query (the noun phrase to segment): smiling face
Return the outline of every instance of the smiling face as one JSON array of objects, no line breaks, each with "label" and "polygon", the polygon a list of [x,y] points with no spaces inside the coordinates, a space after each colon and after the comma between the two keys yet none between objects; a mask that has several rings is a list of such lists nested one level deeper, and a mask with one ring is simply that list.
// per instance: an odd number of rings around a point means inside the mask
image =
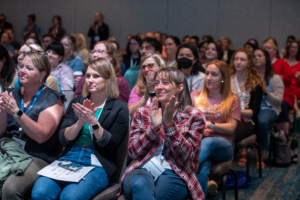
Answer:
[{"label": "smiling face", "polygon": [[205,72],[205,83],[208,90],[209,91],[220,91],[222,87],[222,82],[223,78],[222,74],[220,70],[215,64],[210,64],[212,65],[208,65]]},{"label": "smiling face", "polygon": [[205,55],[207,60],[211,61],[219,59],[218,58],[218,54],[217,49],[215,45],[216,44],[211,43],[210,42],[206,48]]},{"label": "smiling face", "polygon": [[46,51],[48,56],[49,62],[50,60],[51,68],[52,69],[53,69],[59,64],[63,57],[59,55],[54,51],[50,49]]},{"label": "smiling face", "polygon": [[160,69],[156,62],[155,61],[152,57],[150,57],[144,61],[141,66],[141,69],[143,74],[146,79],[148,72],[152,71],[155,72],[159,70]]},{"label": "smiling face", "polygon": [[238,71],[242,71],[247,70],[248,62],[248,58],[246,53],[244,52],[237,52],[234,58],[234,66],[237,72]]},{"label": "smiling face", "polygon": [[254,53],[254,61],[256,68],[264,67],[266,64],[266,58],[264,54],[261,50],[255,50]]},{"label": "smiling face", "polygon": [[[105,58],[111,61],[112,60],[112,56],[106,52],[108,51],[107,50],[105,44],[101,43],[100,43],[96,45],[93,50],[96,52],[94,53],[93,53],[91,57],[92,61],[97,59],[98,58]],[[98,51],[102,52],[103,53],[99,53]]]},{"label": "smiling face", "polygon": [[46,73],[44,70],[41,74],[38,70],[34,65],[30,57],[29,56],[25,56],[23,60],[21,62],[19,66],[18,73],[18,77],[21,84],[25,86],[32,85],[39,83],[40,83],[40,80],[44,80],[43,79],[46,74]]},{"label": "smiling face", "polygon": [[97,93],[105,91],[106,87],[106,80],[96,71],[90,67],[88,67],[86,72],[85,79],[88,91],[92,94],[95,93]]},{"label": "smiling face", "polygon": [[174,39],[168,38],[165,40],[165,53],[168,55],[172,55],[176,54],[178,47],[177,45],[176,47],[176,43],[172,40]]}]

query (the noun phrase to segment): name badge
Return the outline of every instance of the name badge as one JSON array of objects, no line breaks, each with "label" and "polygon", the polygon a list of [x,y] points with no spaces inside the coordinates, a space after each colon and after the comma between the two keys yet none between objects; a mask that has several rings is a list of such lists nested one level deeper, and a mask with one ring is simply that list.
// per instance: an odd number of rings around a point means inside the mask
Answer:
[{"label": "name badge", "polygon": [[149,172],[150,170],[153,177],[154,177],[154,181],[156,181],[159,176],[165,171],[165,169],[156,159],[156,157],[154,157],[146,163],[143,168],[146,168]]},{"label": "name badge", "polygon": [[95,36],[94,39],[95,43],[97,41],[100,41],[100,36]]},{"label": "name badge", "polygon": [[18,138],[15,136],[14,135],[12,139],[18,143],[19,143],[22,149],[25,149],[26,141],[27,140],[23,140],[19,138]]}]

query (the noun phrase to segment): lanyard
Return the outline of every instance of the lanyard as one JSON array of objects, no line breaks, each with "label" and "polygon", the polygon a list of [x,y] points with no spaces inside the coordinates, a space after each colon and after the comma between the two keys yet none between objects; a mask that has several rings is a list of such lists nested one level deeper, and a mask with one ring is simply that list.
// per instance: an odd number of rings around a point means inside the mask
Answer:
[{"label": "lanyard", "polygon": [[175,64],[176,60],[174,60],[171,64],[170,63],[168,67],[171,67]]},{"label": "lanyard", "polygon": [[164,159],[164,141],[162,144],[162,149],[163,147],[161,154],[160,159],[160,163],[162,166]]},{"label": "lanyard", "polygon": [[131,56],[130,61],[130,68],[136,66],[136,65],[138,61],[135,61],[133,64],[133,58]]},{"label": "lanyard", "polygon": [[[245,99],[245,90],[241,95],[241,93],[238,81],[236,75],[235,76],[236,88],[237,88],[239,99],[240,97],[240,101],[242,101],[246,100]],[[244,110],[244,103],[242,102],[241,103],[242,110]]]},{"label": "lanyard", "polygon": [[[39,90],[34,97],[34,98],[31,105],[30,106],[25,113],[27,116],[27,114],[34,105],[36,102],[38,98],[44,87],[44,83],[40,88]],[[24,101],[22,96],[21,103],[21,109],[24,113]]]}]

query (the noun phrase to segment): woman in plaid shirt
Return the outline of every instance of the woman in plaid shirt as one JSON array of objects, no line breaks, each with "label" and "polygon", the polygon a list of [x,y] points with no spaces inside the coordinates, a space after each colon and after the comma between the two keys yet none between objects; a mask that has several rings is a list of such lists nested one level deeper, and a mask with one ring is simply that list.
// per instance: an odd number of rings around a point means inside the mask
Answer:
[{"label": "woman in plaid shirt", "polygon": [[191,100],[185,77],[182,72],[172,67],[168,67],[159,70],[154,76],[156,97],[154,97],[150,106],[145,106],[140,108],[135,112],[132,123],[132,129],[130,135],[128,146],[129,156],[134,160],[126,170],[122,178],[122,188],[126,197],[130,199],[171,199],[173,200],[186,199],[189,194],[195,199],[203,199],[204,196],[196,175],[199,163],[200,147],[200,143],[205,125],[205,121],[201,111],[191,106]]}]

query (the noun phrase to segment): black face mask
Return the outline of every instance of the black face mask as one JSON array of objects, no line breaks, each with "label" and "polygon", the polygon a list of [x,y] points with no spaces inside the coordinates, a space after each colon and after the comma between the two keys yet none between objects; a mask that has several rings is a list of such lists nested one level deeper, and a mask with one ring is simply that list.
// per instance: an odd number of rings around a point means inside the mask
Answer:
[{"label": "black face mask", "polygon": [[182,58],[181,58],[177,60],[178,68],[181,69],[179,68],[186,69],[187,69],[191,67],[192,65],[192,60],[189,59],[185,57],[184,57]]}]

